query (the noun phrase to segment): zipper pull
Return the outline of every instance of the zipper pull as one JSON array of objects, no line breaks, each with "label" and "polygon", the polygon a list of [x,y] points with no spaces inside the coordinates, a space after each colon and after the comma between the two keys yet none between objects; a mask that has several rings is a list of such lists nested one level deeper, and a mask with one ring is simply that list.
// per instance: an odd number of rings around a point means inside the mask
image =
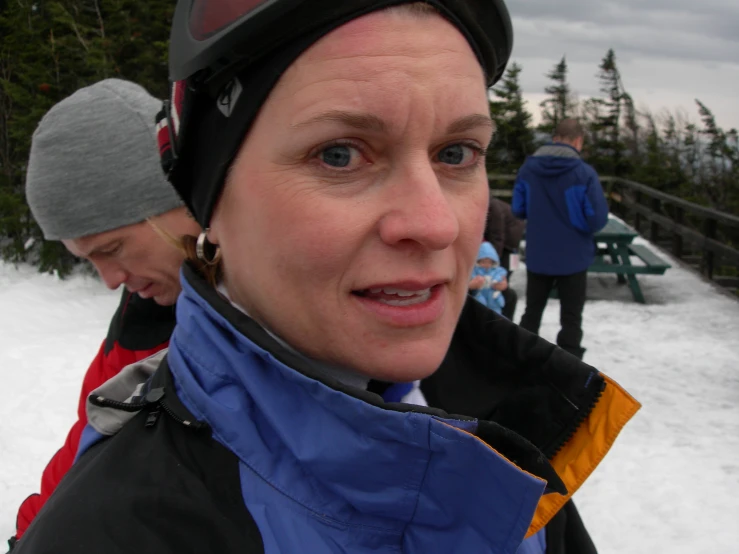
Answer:
[{"label": "zipper pull", "polygon": [[146,420],[145,425],[146,428],[150,428],[154,426],[157,422],[161,413],[159,403],[153,407],[153,408],[149,413]]},{"label": "zipper pull", "polygon": [[157,403],[165,396],[165,392],[164,388],[156,388],[151,390],[145,395],[144,399],[147,404],[152,404]]},{"label": "zipper pull", "polygon": [[164,388],[156,388],[148,392],[145,397],[146,403],[153,406],[148,415],[145,423],[145,427],[148,428],[155,426],[159,418],[161,411],[161,406],[160,402],[164,395]]}]

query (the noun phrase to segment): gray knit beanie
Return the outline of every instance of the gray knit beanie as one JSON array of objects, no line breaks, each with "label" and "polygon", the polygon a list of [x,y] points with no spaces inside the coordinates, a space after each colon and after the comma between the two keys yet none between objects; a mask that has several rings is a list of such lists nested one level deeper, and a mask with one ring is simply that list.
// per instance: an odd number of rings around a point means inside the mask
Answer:
[{"label": "gray knit beanie", "polygon": [[137,84],[117,79],[108,79],[79,90],[51,108],[41,121],[33,135],[26,180],[26,196],[33,215],[48,240],[72,239],[103,232],[143,221],[181,206],[182,202],[161,169],[156,140],[155,117],[162,104]]}]

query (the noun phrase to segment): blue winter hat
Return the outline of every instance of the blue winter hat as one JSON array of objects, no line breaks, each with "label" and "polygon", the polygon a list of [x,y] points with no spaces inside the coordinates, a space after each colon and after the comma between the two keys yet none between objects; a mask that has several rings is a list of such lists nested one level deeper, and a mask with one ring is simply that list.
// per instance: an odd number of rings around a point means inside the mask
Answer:
[{"label": "blue winter hat", "polygon": [[498,254],[495,248],[490,242],[484,241],[481,245],[478,252],[477,260],[481,259],[486,258],[492,259],[496,264],[500,264],[500,259]]}]

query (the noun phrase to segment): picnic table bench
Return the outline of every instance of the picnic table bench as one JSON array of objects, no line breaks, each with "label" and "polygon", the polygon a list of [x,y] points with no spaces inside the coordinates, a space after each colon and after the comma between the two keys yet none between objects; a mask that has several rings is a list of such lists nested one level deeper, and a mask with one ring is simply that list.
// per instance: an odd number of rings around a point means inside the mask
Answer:
[{"label": "picnic table bench", "polygon": [[[610,218],[605,227],[594,236],[597,246],[596,256],[593,263],[588,269],[588,273],[609,273],[617,275],[619,283],[628,283],[635,302],[646,303],[637,279],[637,274],[663,275],[671,266],[647,247],[639,244],[633,244],[633,241],[639,234],[616,219]],[[639,259],[641,263],[635,265],[631,263],[631,256]]]}]

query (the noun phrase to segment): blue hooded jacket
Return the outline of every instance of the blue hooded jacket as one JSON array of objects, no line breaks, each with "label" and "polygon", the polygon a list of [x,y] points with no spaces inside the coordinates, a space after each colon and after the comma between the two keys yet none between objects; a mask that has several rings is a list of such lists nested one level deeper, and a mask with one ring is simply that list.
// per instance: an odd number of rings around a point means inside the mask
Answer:
[{"label": "blue hooded jacket", "polygon": [[[520,468],[475,436],[478,420],[443,418],[430,413],[384,409],[335,389],[284,364],[248,338],[183,280],[183,291],[177,302],[177,323],[167,356],[178,399],[198,421],[207,423],[213,437],[239,458],[242,500],[257,525],[266,554],[301,552],[320,554],[395,552],[426,554],[458,552],[501,554],[544,554],[545,529],[524,540],[540,498],[548,490],[546,481]],[[88,425],[81,441],[78,457],[106,436]]]},{"label": "blue hooded jacket", "polygon": [[[473,268],[472,276],[473,278],[478,276],[491,277],[493,281],[499,282],[507,277],[507,271],[499,265],[500,261],[497,251],[490,242],[485,241],[481,245],[478,252],[477,260],[485,258],[492,259],[498,266],[490,268],[484,268],[477,265]],[[481,303],[497,313],[501,313],[505,303],[503,295],[489,287],[485,287],[474,292],[473,297]]]},{"label": "blue hooded jacket", "polygon": [[556,143],[541,148],[523,164],[517,175],[512,203],[512,211],[516,217],[527,220],[526,241],[526,266],[531,272],[549,275],[569,275],[586,270],[592,264],[595,253],[594,234],[607,225],[608,207],[603,190],[595,170],[581,159],[578,151],[569,145]]},{"label": "blue hooded jacket", "polygon": [[211,425],[214,437],[241,459],[241,483],[245,504],[258,525],[267,552],[309,552],[313,554],[339,552],[476,552],[515,553],[525,534],[546,483],[521,470],[472,435],[476,421],[443,420],[423,413],[386,411],[331,388],[288,367],[245,337],[186,284],[177,305],[177,324],[168,355],[179,398],[195,416]]}]

